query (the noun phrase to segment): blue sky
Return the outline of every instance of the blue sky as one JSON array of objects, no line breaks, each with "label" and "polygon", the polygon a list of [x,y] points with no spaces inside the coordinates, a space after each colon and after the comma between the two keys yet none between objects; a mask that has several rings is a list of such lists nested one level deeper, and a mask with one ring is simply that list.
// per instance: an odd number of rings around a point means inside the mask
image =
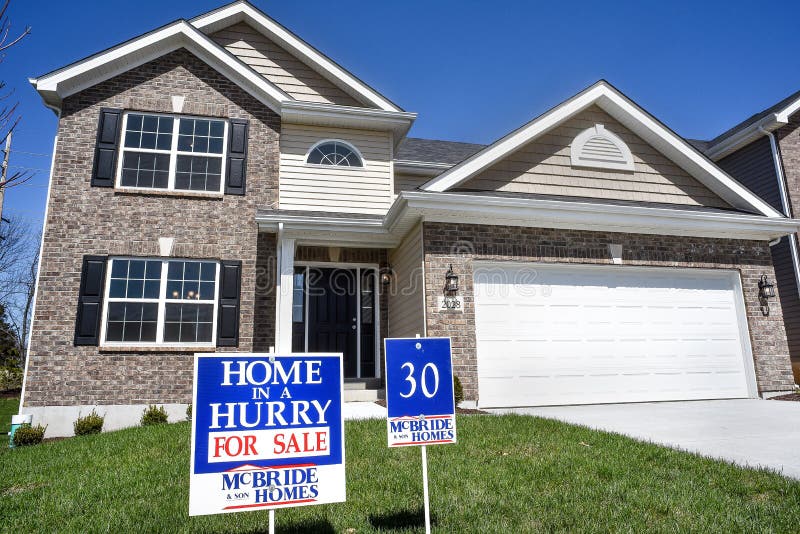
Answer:
[{"label": "blue sky", "polygon": [[[683,136],[707,139],[800,89],[799,34],[800,2],[691,1],[567,2],[441,0],[392,2],[309,0],[301,2],[254,0],[254,4],[407,110],[420,113],[411,136],[488,143],[603,77]],[[27,80],[179,18],[189,18],[223,4],[222,0],[55,1],[13,0],[10,15],[15,28],[32,25],[32,35],[8,53],[0,68],[0,76],[14,92],[23,118],[14,139],[11,166],[39,169],[31,182],[7,192],[4,216],[15,215],[40,226],[43,215],[56,115],[44,107]]]}]

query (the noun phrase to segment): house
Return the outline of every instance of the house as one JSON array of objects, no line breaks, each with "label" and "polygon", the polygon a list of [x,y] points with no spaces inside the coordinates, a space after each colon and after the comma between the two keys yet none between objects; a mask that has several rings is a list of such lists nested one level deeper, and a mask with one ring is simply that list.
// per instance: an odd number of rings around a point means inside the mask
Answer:
[{"label": "house", "polygon": [[769,243],[797,231],[800,224],[757,196],[610,84],[600,81],[487,146],[407,138],[415,117],[248,3],[240,0],[190,20],[180,20],[32,80],[44,103],[59,115],[31,339],[21,409],[48,425],[50,435],[69,434],[75,417],[97,405],[111,427],[136,424],[145,403],[162,403],[176,417],[191,399],[195,351],[342,351],[346,378],[368,385],[382,378],[382,340],[386,337],[451,336],[455,369],[469,402],[484,407],[752,397],[788,390],[793,385],[780,300],[770,297],[775,277]]},{"label": "house", "polygon": [[[722,169],[759,196],[773,208],[788,217],[793,217],[800,208],[800,130],[800,90],[770,107],[750,117],[709,141],[691,141]],[[780,288],[780,299],[786,328],[788,345],[796,382],[800,383],[800,289],[800,259],[796,234],[790,234],[771,247],[777,284]]]}]

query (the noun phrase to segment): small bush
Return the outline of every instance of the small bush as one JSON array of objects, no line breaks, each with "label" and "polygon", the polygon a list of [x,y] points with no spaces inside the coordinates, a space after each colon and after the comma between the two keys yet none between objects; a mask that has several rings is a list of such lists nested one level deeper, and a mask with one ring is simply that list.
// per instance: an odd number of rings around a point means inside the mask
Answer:
[{"label": "small bush", "polygon": [[82,417],[78,417],[73,426],[75,436],[78,436],[101,433],[104,422],[104,417],[97,414],[95,410],[93,410],[89,415]]},{"label": "small bush", "polygon": [[13,439],[14,446],[19,447],[40,444],[43,440],[44,435],[46,428],[40,425],[32,426],[29,424],[25,424],[16,429]]},{"label": "small bush", "polygon": [[147,426],[167,423],[168,416],[163,406],[149,405],[144,411],[141,418],[141,426]]},{"label": "small bush", "polygon": [[459,378],[454,373],[453,377],[454,397],[456,406],[458,406],[460,402],[464,401],[464,394],[462,385]]},{"label": "small bush", "polygon": [[22,388],[23,375],[23,371],[21,368],[14,366],[4,366],[0,368],[0,391],[15,390]]},{"label": "small bush", "polygon": [[187,421],[191,421],[192,419],[192,413],[193,411],[192,404],[187,405],[186,414]]}]

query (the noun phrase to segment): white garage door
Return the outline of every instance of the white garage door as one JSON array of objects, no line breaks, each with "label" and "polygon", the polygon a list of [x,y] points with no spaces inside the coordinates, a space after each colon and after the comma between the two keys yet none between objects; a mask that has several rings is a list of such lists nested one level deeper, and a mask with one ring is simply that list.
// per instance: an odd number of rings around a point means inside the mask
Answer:
[{"label": "white garage door", "polygon": [[743,306],[738,275],[734,272],[599,266],[519,264],[475,264],[476,327],[480,406],[493,407],[604,403],[748,397],[754,381],[748,338],[742,334]]}]

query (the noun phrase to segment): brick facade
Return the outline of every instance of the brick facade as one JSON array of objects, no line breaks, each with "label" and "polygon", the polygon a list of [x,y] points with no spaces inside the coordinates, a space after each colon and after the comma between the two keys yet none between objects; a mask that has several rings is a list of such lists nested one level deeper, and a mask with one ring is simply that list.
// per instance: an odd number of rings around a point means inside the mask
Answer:
[{"label": "brick facade", "polygon": [[[266,269],[275,251],[273,235],[259,235],[254,218],[256,208],[272,205],[277,199],[280,117],[229,80],[185,50],[178,50],[65,99],[58,127],[59,141],[55,156],[24,399],[26,406],[98,404],[179,403],[191,402],[193,351],[102,351],[96,347],[72,346],[83,254],[159,256],[158,237],[175,237],[174,257],[243,260],[239,350],[261,349],[274,344],[274,273]],[[205,198],[145,193],[124,193],[115,189],[89,186],[100,107],[172,113],[172,95],[185,96],[183,113],[224,118],[244,118],[250,121],[246,195]]]},{"label": "brick facade", "polygon": [[[739,270],[741,277],[759,392],[790,390],[793,382],[779,298],[770,300],[770,316],[762,315],[758,298],[758,280],[763,273],[774,280],[770,251],[767,242],[548,229],[440,223],[424,223],[423,230],[427,323],[427,336],[451,336],[453,345],[454,372],[462,379],[466,399],[475,399],[477,391],[477,365],[473,287],[473,265],[476,260],[492,260],[558,263],[611,264],[607,244],[623,245],[624,265]],[[459,277],[460,294],[464,300],[464,313],[438,311],[436,300],[440,293],[450,263]]]}]

